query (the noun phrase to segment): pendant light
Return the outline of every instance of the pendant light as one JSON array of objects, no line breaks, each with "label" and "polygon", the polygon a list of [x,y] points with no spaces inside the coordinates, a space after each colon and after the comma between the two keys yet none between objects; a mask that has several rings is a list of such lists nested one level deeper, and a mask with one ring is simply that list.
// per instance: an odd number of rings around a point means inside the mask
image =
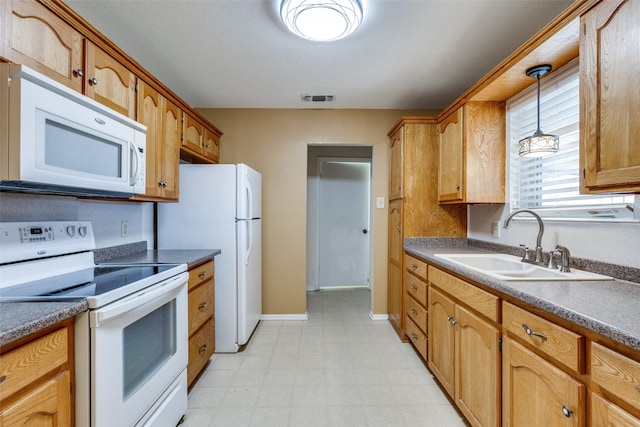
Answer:
[{"label": "pendant light", "polygon": [[360,0],[282,0],[280,12],[282,21],[291,32],[303,38],[314,41],[333,41],[348,36],[356,30],[362,21],[362,6]]},{"label": "pendant light", "polygon": [[527,137],[519,141],[519,155],[525,157],[539,157],[550,154],[555,153],[559,151],[559,138],[557,135],[545,134],[540,130],[540,77],[546,74],[552,69],[551,65],[545,64],[532,67],[526,70],[527,76],[537,78],[537,129],[532,136]]}]

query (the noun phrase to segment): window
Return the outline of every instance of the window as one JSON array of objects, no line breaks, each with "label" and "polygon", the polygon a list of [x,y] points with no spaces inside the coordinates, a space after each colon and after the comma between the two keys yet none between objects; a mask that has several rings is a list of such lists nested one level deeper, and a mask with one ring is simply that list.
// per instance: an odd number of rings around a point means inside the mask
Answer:
[{"label": "window", "polygon": [[535,210],[547,218],[565,219],[624,220],[633,219],[634,196],[617,194],[583,195],[579,194],[579,86],[578,61],[574,60],[554,73],[541,80],[540,126],[544,133],[560,135],[560,149],[558,153],[538,158],[522,157],[518,156],[519,140],[534,133],[537,128],[537,106],[535,85],[518,94],[507,102],[507,132],[508,138],[510,197],[512,209],[525,208]]}]

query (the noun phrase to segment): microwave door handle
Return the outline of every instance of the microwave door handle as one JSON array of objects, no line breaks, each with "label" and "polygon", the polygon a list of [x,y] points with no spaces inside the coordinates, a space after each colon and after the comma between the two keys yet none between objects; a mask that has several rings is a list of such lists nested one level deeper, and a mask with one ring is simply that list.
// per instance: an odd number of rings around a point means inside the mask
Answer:
[{"label": "microwave door handle", "polygon": [[140,171],[138,153],[138,147],[131,141],[129,145],[131,157],[130,172],[130,178],[129,183],[132,187],[138,180]]}]

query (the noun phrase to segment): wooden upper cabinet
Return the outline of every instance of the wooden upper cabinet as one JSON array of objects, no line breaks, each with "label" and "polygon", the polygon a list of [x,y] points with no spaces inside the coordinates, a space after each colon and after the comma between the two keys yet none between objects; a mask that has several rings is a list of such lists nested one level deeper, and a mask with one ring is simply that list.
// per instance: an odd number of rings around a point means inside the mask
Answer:
[{"label": "wooden upper cabinet", "polygon": [[7,2],[3,1],[1,8],[6,8],[11,10],[0,10],[7,13],[4,17],[7,21],[0,30],[5,45],[1,47],[4,51],[3,55],[9,60],[16,63],[23,64],[77,91],[82,93],[83,81],[82,76],[83,64],[83,39],[80,33],[48,9],[33,0],[14,0]]},{"label": "wooden upper cabinet", "polygon": [[581,191],[585,193],[616,192],[640,192],[640,150],[637,145],[640,132],[640,82],[640,39],[637,35],[640,30],[640,2],[632,0],[612,0],[602,2],[581,17],[580,46],[580,134],[581,184]]},{"label": "wooden upper cabinet", "polygon": [[85,40],[86,62],[85,73],[85,94],[90,97],[120,113],[133,119],[136,119],[136,78],[135,74],[90,41]]},{"label": "wooden upper cabinet", "polygon": [[161,165],[161,176],[163,191],[163,195],[165,199],[178,200],[179,190],[179,170],[180,150],[182,127],[181,117],[182,113],[178,106],[166,99],[163,99],[162,108]]},{"label": "wooden upper cabinet", "polygon": [[404,164],[403,157],[403,131],[404,127],[400,127],[390,138],[390,161],[389,184],[389,200],[393,200],[403,198],[403,168]]},{"label": "wooden upper cabinet", "polygon": [[438,197],[440,203],[505,203],[506,123],[505,102],[499,102],[469,102],[450,114],[439,124],[440,142]]},{"label": "wooden upper cabinet", "polygon": [[199,154],[203,154],[203,144],[204,128],[202,124],[187,114],[184,114],[182,145],[183,146]]},{"label": "wooden upper cabinet", "polygon": [[145,196],[160,196],[162,191],[160,184],[160,169],[157,164],[160,160],[161,144],[160,136],[161,130],[161,96],[157,90],[141,81],[139,86],[138,109],[137,121],[147,126],[146,139],[146,183]]},{"label": "wooden upper cabinet", "polygon": [[203,154],[209,159],[216,163],[220,162],[219,161],[219,151],[220,139],[218,135],[211,130],[205,127],[204,129],[203,148]]}]

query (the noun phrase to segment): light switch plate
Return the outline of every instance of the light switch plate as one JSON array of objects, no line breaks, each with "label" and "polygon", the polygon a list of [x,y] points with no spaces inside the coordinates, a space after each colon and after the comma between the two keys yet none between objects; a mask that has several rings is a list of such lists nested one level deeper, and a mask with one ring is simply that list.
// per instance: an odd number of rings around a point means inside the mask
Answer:
[{"label": "light switch plate", "polygon": [[492,236],[498,238],[500,237],[500,222],[498,221],[492,221]]},{"label": "light switch plate", "polygon": [[385,204],[384,201],[384,197],[377,197],[376,200],[376,207],[379,209],[383,209]]}]

